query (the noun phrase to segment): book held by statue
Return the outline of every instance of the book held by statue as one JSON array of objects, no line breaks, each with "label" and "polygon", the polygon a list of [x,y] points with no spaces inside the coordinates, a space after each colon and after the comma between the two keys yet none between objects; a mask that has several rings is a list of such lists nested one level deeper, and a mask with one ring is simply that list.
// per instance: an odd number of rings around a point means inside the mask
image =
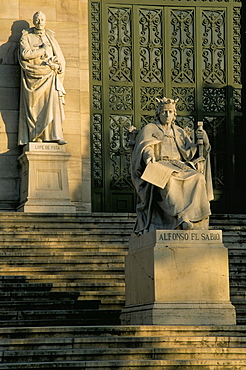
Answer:
[{"label": "book held by statue", "polygon": [[163,161],[158,161],[160,162],[149,163],[146,167],[141,177],[141,179],[154,185],[163,189],[166,185],[172,173],[181,171],[181,169],[169,162]]}]

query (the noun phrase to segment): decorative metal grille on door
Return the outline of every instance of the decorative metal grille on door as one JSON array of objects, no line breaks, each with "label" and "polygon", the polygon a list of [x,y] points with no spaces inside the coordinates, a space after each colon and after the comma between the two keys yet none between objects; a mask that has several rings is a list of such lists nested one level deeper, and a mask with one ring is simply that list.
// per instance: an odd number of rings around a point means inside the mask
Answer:
[{"label": "decorative metal grille on door", "polygon": [[235,190],[232,179],[235,174],[235,135],[240,136],[241,122],[241,33],[240,20],[241,2],[229,0],[225,1],[199,0],[184,1],[172,0],[154,1],[151,6],[144,5],[135,0],[130,3],[123,1],[117,4],[102,0],[90,2],[91,40],[91,76],[92,154],[93,210],[97,211],[130,212],[134,211],[134,190],[131,183],[130,172],[130,154],[128,144],[128,129],[133,125],[140,128],[153,120],[156,106],[156,99],[165,96],[179,99],[177,106],[178,112],[178,125],[196,128],[196,121],[203,120],[213,148],[212,162],[213,170],[213,179],[216,199],[213,205],[215,211],[224,212],[233,208],[233,200],[229,195]]}]

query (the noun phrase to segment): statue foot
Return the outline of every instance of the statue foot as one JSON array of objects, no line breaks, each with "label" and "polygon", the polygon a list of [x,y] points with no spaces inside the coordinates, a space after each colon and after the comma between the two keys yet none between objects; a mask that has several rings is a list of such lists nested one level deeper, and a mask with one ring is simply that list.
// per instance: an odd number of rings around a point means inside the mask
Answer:
[{"label": "statue foot", "polygon": [[186,221],[185,220],[182,224],[182,229],[185,230],[192,230],[194,226],[192,222]]},{"label": "statue foot", "polygon": [[67,141],[63,140],[59,140],[56,142],[60,145],[64,145],[67,144]]},{"label": "statue foot", "polygon": [[34,142],[42,142],[42,139],[41,138],[37,138],[32,141]]}]

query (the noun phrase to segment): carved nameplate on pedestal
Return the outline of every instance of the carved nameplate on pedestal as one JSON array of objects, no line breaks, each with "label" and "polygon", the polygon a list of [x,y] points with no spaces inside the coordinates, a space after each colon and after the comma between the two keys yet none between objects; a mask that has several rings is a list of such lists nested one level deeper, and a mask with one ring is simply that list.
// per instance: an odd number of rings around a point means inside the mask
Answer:
[{"label": "carved nameplate on pedestal", "polygon": [[143,247],[155,244],[156,246],[166,244],[182,244],[187,245],[194,244],[198,245],[209,244],[222,244],[222,230],[155,230],[140,236],[132,235],[130,242],[130,249],[134,249]]},{"label": "carved nameplate on pedestal", "polygon": [[202,242],[217,243],[222,243],[222,231],[220,230],[196,230],[182,231],[178,231],[174,230],[176,231],[156,231],[157,238],[157,242],[165,242],[167,241],[173,243],[184,241],[190,243]]},{"label": "carved nameplate on pedestal", "polygon": [[23,149],[23,153],[29,151],[34,152],[38,151],[39,152],[56,152],[66,152],[66,146],[64,145],[58,145],[57,143],[45,142],[40,143],[36,142],[29,142]]}]

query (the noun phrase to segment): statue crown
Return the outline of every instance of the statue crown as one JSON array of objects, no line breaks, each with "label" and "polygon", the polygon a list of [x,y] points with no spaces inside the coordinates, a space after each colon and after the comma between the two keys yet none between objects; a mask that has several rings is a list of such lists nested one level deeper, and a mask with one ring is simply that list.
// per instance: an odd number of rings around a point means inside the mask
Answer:
[{"label": "statue crown", "polygon": [[164,97],[161,99],[156,98],[156,99],[158,102],[158,107],[164,107],[166,109],[174,109],[175,111],[176,107],[176,104],[178,100],[179,99],[173,99]]}]

